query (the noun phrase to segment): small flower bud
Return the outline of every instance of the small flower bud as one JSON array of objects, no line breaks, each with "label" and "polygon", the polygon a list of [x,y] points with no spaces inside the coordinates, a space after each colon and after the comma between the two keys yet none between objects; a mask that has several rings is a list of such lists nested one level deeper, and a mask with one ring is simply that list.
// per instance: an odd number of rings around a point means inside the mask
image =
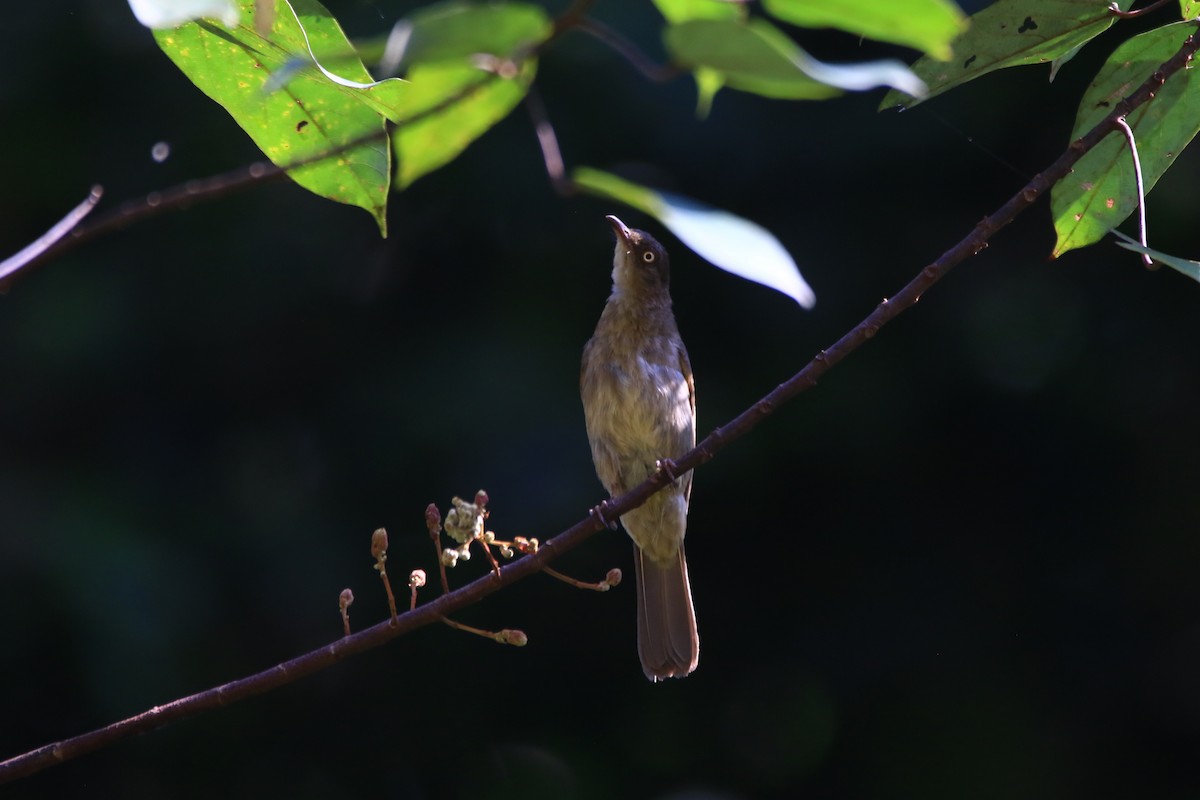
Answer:
[{"label": "small flower bud", "polygon": [[528,637],[523,631],[516,629],[503,629],[494,636],[498,642],[518,647],[522,647],[528,644]]},{"label": "small flower bud", "polygon": [[347,608],[353,603],[354,599],[353,592],[348,587],[339,594],[339,608],[344,611]]},{"label": "small flower bud", "polygon": [[442,521],[440,513],[435,504],[432,503],[427,506],[425,513],[425,518],[427,529],[432,537],[436,537],[440,531]]},{"label": "small flower bud", "polygon": [[491,544],[495,542],[495,533],[492,531],[486,531],[483,533],[482,540],[487,544]]},{"label": "small flower bud", "polygon": [[453,567],[456,565],[459,555],[457,550],[451,548],[447,548],[442,551],[441,562],[444,565],[448,567]]},{"label": "small flower bud", "polygon": [[372,556],[381,561],[386,560],[386,552],[388,548],[388,536],[385,528],[380,528],[374,531],[371,541],[371,550]]},{"label": "small flower bud", "polygon": [[471,558],[471,553],[469,547],[469,542],[457,549],[458,559],[464,561],[469,561]]},{"label": "small flower bud", "polygon": [[418,569],[414,569],[410,574],[408,583],[410,587],[418,588],[424,586],[426,583],[426,574],[424,570]]},{"label": "small flower bud", "polygon": [[482,509],[489,503],[489,497],[486,491],[481,489],[476,494],[474,500],[475,505]]},{"label": "small flower bud", "polygon": [[500,548],[500,553],[503,558],[510,559],[514,557],[514,550],[508,545],[502,545]]},{"label": "small flower bud", "polygon": [[604,582],[610,587],[614,587],[620,584],[623,576],[622,571],[618,568],[609,569]]}]

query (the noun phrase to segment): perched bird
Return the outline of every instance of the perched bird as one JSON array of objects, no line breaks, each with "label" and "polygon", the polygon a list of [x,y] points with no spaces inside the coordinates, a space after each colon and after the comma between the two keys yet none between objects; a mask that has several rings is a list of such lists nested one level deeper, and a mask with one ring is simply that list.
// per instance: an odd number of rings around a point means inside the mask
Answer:
[{"label": "perched bird", "polygon": [[670,473],[672,461],[696,446],[695,392],[690,361],[673,316],[669,287],[669,257],[661,244],[645,232],[629,228],[613,215],[607,217],[616,235],[613,271],[613,288],[594,333],[583,351],[581,390],[589,441],[597,474],[611,496],[621,495],[660,469],[667,469],[674,482],[649,498],[645,504],[623,515],[620,520],[635,544],[638,650],[645,675],[652,681],[688,675],[698,666],[699,642],[683,546],[693,473],[676,476]]}]

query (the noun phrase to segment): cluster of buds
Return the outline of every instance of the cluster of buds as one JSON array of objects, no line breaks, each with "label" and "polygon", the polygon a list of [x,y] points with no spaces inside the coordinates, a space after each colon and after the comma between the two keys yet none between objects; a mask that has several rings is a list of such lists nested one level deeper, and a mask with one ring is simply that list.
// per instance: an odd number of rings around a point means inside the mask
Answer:
[{"label": "cluster of buds", "polygon": [[[484,523],[488,516],[486,508],[489,498],[485,490],[478,490],[472,503],[457,497],[452,498],[452,507],[447,513],[444,525],[439,525],[451,539],[460,544],[456,547],[442,549],[440,563],[446,567],[454,567],[460,561],[467,561],[471,558],[470,547],[473,542],[480,542],[494,569],[499,570],[491,550],[495,546],[503,558],[512,558],[515,554],[514,543],[498,540],[494,532],[485,530]],[[432,536],[436,536],[435,520],[440,524],[440,517],[432,504],[426,513],[427,525]]]},{"label": "cluster of buds", "polygon": [[[455,541],[465,545],[483,536],[486,513],[483,504],[467,502],[455,496],[452,500],[452,507],[447,513],[443,527],[446,533]],[[483,494],[486,503],[486,494],[479,492],[476,499]]]},{"label": "cluster of buds", "polygon": [[470,560],[471,555],[469,550],[470,542],[467,542],[456,548],[446,548],[442,550],[441,557],[441,562],[445,567],[455,567],[459,560],[466,561]]}]

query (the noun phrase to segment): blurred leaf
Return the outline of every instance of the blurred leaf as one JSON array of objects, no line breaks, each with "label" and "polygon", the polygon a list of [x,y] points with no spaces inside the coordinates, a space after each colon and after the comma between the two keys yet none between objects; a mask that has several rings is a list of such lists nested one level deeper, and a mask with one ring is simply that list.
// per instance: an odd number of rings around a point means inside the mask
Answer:
[{"label": "blurred leaf", "polygon": [[695,19],[711,19],[744,20],[746,15],[744,5],[736,2],[726,2],[722,0],[654,0],[654,4],[666,20],[672,25]]},{"label": "blurred leaf", "polygon": [[776,40],[767,31],[784,36],[763,20],[755,20],[748,23],[722,20],[695,20],[667,27],[664,32],[665,45],[674,60],[683,66],[695,69],[706,68],[721,75],[728,86],[741,90],[779,99],[822,99],[838,95],[838,91],[803,74],[776,45]]},{"label": "blurred leaf", "polygon": [[1200,0],[1180,0],[1181,15],[1184,20],[1191,20],[1197,18],[1200,14]]},{"label": "blurred leaf", "polygon": [[[1052,187],[1051,208],[1058,239],[1052,256],[1096,242],[1137,208],[1138,198],[1131,156],[1125,137],[1116,130],[1080,159],[1069,175]],[[1146,194],[1200,129],[1200,83],[1195,70],[1184,69],[1175,74],[1150,99],[1128,115],[1126,121],[1133,130],[1141,163]],[[1084,94],[1079,107],[1071,136],[1072,140],[1083,134],[1111,112],[1113,105],[1149,77],[1160,64],[1175,53],[1196,27],[1181,21],[1130,38],[1114,51]]]},{"label": "blurred leaf", "polygon": [[240,0],[241,24],[228,30],[211,21],[189,22],[173,30],[155,31],[154,36],[162,49],[199,89],[226,109],[273,163],[283,166],[327,153],[377,132],[380,137],[288,173],[300,185],[323,197],[364,208],[376,218],[382,235],[386,235],[386,199],[390,182],[390,154],[385,123],[376,109],[381,104],[388,105],[405,87],[395,79],[362,90],[339,85],[314,69],[295,73],[279,91],[263,91],[271,75],[298,58],[310,62],[309,49],[325,62],[338,63],[341,77],[360,83],[372,81],[335,20],[316,0],[276,0],[274,24],[267,38],[255,31],[255,0]]},{"label": "blurred leaf", "polygon": [[657,219],[687,246],[710,263],[726,271],[784,293],[807,309],[815,305],[815,295],[802,277],[794,261],[776,238],[761,226],[725,211],[707,206],[689,198],[655,190],[630,182],[609,173],[581,166],[573,172],[572,178],[577,187],[592,194],[624,203]]},{"label": "blurred leaf", "polygon": [[833,27],[871,39],[920,49],[939,60],[948,60],[952,53],[950,42],[968,28],[966,17],[956,5],[948,0],[764,0],[764,10],[779,19],[800,26],[814,28]]},{"label": "blurred leaf", "polygon": [[[940,62],[927,56],[914,63],[911,68],[928,86],[928,94],[920,99],[900,91],[889,92],[880,105],[880,110],[898,105],[910,108],[918,103],[996,70],[1013,66],[1046,63],[1067,55],[1106,30],[1116,19],[1109,10],[1108,0],[1000,0],[971,16],[969,29],[951,43],[955,56],[953,62]],[[1133,0],[1116,0],[1119,9],[1126,10]]]},{"label": "blurred leaf", "polygon": [[824,99],[838,94],[837,88],[858,89],[895,78],[898,70],[908,71],[897,62],[841,67],[822,64],[809,56],[784,34],[765,20],[754,19],[747,22],[720,20],[695,20],[667,27],[665,31],[666,47],[676,62],[689,68],[708,68],[720,73],[730,87],[774,98],[789,99]]},{"label": "blurred leaf", "polygon": [[446,61],[415,65],[408,71],[406,90],[392,110],[392,119],[399,124],[393,136],[397,156],[397,178],[402,189],[411,185],[415,180],[453,160],[471,143],[510,113],[524,98],[536,73],[536,60],[526,59],[515,76],[506,78],[465,65]]},{"label": "blurred leaf", "polygon": [[[542,8],[524,3],[473,4],[455,0],[422,8],[396,24],[406,35],[402,51],[393,63],[399,69],[415,64],[449,60],[465,61],[481,53],[504,59],[520,56],[520,51],[544,42],[553,32],[553,23]],[[364,59],[381,60],[386,44],[386,39],[374,39],[361,43],[359,51]]]},{"label": "blurred leaf", "polygon": [[[655,5],[670,24],[676,24],[695,19],[710,19],[743,20],[746,16],[745,7],[741,4],[716,0],[655,0]],[[718,92],[725,86],[725,78],[719,71],[703,68],[698,68],[692,71],[697,87],[697,116],[703,119],[709,115],[713,100]]]},{"label": "blurred leaf", "polygon": [[239,10],[234,0],[129,0],[130,7],[138,21],[146,27],[153,29],[173,28],[192,20],[208,17],[219,20],[227,27],[233,27],[239,21]]},{"label": "blurred leaf", "polygon": [[707,117],[711,111],[713,101],[717,93],[725,84],[724,76],[718,71],[705,68],[699,68],[693,71],[693,76],[696,83],[698,92],[696,113],[699,118],[703,119]]},{"label": "blurred leaf", "polygon": [[1163,253],[1154,249],[1142,246],[1139,242],[1119,231],[1112,232],[1123,241],[1118,241],[1117,245],[1131,251],[1150,256],[1155,262],[1167,265],[1195,281],[1200,282],[1200,261],[1189,260]]}]

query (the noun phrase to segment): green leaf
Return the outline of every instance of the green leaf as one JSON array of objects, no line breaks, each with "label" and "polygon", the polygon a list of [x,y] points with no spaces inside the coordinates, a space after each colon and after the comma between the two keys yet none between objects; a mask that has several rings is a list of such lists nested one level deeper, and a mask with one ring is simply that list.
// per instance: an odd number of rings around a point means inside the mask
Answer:
[{"label": "green leaf", "polygon": [[704,68],[698,68],[692,73],[697,86],[698,97],[697,102],[697,116],[702,119],[706,118],[711,111],[713,100],[720,89],[724,87],[725,81],[723,74],[715,70]]},{"label": "green leaf", "polygon": [[1138,242],[1132,238],[1127,236],[1119,231],[1112,232],[1124,241],[1117,241],[1117,245],[1131,251],[1150,256],[1156,262],[1167,265],[1195,281],[1200,282],[1200,261],[1189,260],[1166,254],[1148,247],[1144,247]]},{"label": "green leaf", "polygon": [[[900,91],[889,92],[880,104],[880,110],[898,105],[909,107],[996,70],[1014,66],[1047,63],[1064,56],[1094,38],[1112,25],[1115,19],[1109,9],[1110,0],[1000,0],[971,16],[969,29],[951,43],[955,56],[952,62],[941,62],[925,56],[912,65],[912,69],[929,87],[928,95],[919,99]],[[1126,10],[1133,0],[1116,0],[1119,9]]]},{"label": "green leaf", "polygon": [[[453,0],[422,8],[399,22],[396,27],[405,34],[403,54],[395,66],[403,68],[413,64],[450,60],[465,61],[479,54],[487,54],[503,59],[519,56],[521,52],[546,40],[553,33],[553,23],[541,7],[522,3],[475,4]],[[381,58],[387,39],[376,39],[362,43],[359,49],[364,58]]]},{"label": "green leaf", "polygon": [[[696,19],[744,20],[746,16],[744,5],[720,0],[654,0],[656,6],[668,22],[673,25]],[[693,70],[693,76],[697,86],[697,116],[703,119],[710,113],[713,100],[718,92],[725,86],[725,79],[721,72],[701,67]]]},{"label": "green leaf", "polygon": [[829,65],[812,58],[776,27],[761,18],[747,21],[697,19],[666,27],[664,36],[667,49],[678,64],[696,69],[703,68],[719,72],[730,87],[774,98],[791,99],[821,99],[838,94],[834,89],[862,90],[881,85],[902,86],[908,91],[918,93],[924,89],[908,69],[898,62],[884,61],[852,65]]},{"label": "green leaf", "polygon": [[725,211],[707,206],[689,198],[648,188],[625,180],[609,173],[581,166],[572,173],[573,182],[580,189],[594,195],[624,203],[657,219],[687,246],[714,266],[786,294],[807,309],[815,305],[815,295],[802,277],[794,261],[776,238],[761,226]]},{"label": "green leaf", "polygon": [[740,21],[699,19],[668,26],[664,33],[666,48],[676,62],[688,68],[706,68],[721,74],[729,87],[774,98],[787,99],[824,99],[841,93],[832,87],[812,79],[797,68],[784,49],[799,50],[785,35],[763,20]]},{"label": "green leaf", "polygon": [[373,79],[356,58],[343,32],[328,11],[315,0],[276,0],[273,26],[265,38],[255,31],[255,0],[240,0],[241,24],[228,29],[211,20],[189,22],[173,30],[158,30],[153,33],[161,48],[200,90],[225,108],[272,162],[282,167],[316,157],[378,132],[379,138],[344,150],[335,156],[289,171],[290,178],[320,196],[366,209],[376,218],[382,235],[386,235],[386,201],[390,180],[390,159],[385,122],[372,106],[404,91],[402,82],[396,80],[386,81],[366,90],[339,85],[315,69],[298,72],[280,91],[263,91],[272,73],[298,58],[311,62],[308,45],[320,60],[337,64],[341,77],[365,84]]},{"label": "green leaf", "polygon": [[[1071,173],[1052,188],[1051,208],[1058,239],[1053,252],[1054,257],[1096,241],[1128,217],[1137,206],[1138,199],[1131,155],[1126,141],[1120,132],[1114,132],[1082,157]],[[1200,80],[1193,69],[1176,72],[1150,99],[1128,115],[1127,122],[1135,134],[1147,194],[1200,129]],[[1196,29],[1190,23],[1175,23],[1136,36],[1123,43],[1109,58],[1081,100],[1071,138],[1081,136],[1111,112],[1113,105],[1148,78],[1161,63],[1169,58]]]},{"label": "green leaf", "polygon": [[396,177],[401,189],[456,158],[475,140],[510,113],[525,97],[536,73],[537,60],[525,57],[531,48],[546,40],[553,33],[553,24],[540,7],[519,3],[472,4],[457,1],[426,7],[397,24],[399,29],[407,32],[404,52],[398,63],[407,67],[405,91],[391,95],[375,107],[398,126],[392,139],[397,160]]},{"label": "green leaf", "polygon": [[722,0],[654,0],[654,4],[666,20],[672,25],[695,19],[711,19],[744,20],[746,15],[744,7],[739,3]]},{"label": "green leaf", "polygon": [[779,19],[800,26],[814,28],[832,27],[847,31],[864,37],[921,49],[937,60],[947,61],[952,55],[950,42],[967,28],[966,17],[951,0],[764,0],[764,10]]},{"label": "green leaf", "polygon": [[463,64],[447,61],[414,65],[408,72],[407,90],[391,110],[393,121],[399,123],[393,138],[398,160],[397,177],[401,188],[406,188],[419,178],[451,161],[476,139],[509,114],[523,100],[536,73],[536,60],[527,59],[512,78],[506,78]]},{"label": "green leaf", "polygon": [[1181,15],[1184,20],[1189,20],[1196,19],[1200,14],[1200,0],[1180,0]]}]

